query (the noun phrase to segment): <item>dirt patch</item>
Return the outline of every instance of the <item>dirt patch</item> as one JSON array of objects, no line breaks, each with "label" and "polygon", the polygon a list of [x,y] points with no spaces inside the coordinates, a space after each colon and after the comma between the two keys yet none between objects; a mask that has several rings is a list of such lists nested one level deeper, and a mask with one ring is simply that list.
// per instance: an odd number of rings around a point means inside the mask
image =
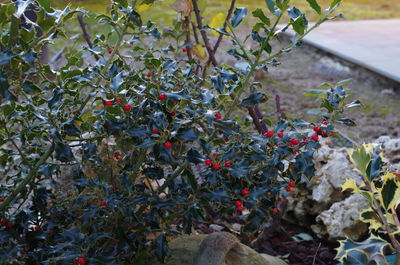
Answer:
[{"label": "dirt patch", "polygon": [[[317,116],[312,115],[307,111],[319,108],[319,103],[313,98],[304,96],[305,90],[317,88],[322,83],[327,82],[333,84],[344,79],[352,78],[352,83],[346,86],[351,100],[360,98],[364,107],[349,110],[349,116],[357,122],[358,126],[352,128],[339,126],[337,127],[350,137],[359,142],[369,142],[383,135],[389,135],[393,137],[399,137],[400,119],[400,85],[365,69],[337,58],[307,45],[304,45],[280,57],[281,65],[271,69],[262,80],[263,88],[273,99],[275,95],[280,95],[282,107],[290,118],[304,118],[310,121],[315,120]],[[274,116],[275,108],[272,101],[261,107],[264,112]]]}]

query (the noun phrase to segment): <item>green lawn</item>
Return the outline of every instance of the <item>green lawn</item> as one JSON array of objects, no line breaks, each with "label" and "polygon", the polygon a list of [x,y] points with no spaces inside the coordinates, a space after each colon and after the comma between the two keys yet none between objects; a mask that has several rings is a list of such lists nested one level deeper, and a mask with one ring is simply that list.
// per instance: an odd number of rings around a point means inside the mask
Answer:
[{"label": "green lawn", "polygon": [[[344,0],[340,12],[344,14],[347,19],[352,20],[379,19],[400,18],[400,1],[392,0]],[[176,0],[164,0],[164,1],[153,4],[148,10],[143,13],[144,20],[150,20],[158,22],[166,23],[166,25],[170,25],[172,21],[176,16],[176,12],[169,6]],[[52,0],[57,7],[61,8],[70,2],[75,7],[80,6],[95,12],[107,12],[107,9],[110,2],[109,0]],[[200,0],[199,5],[205,7],[204,12],[206,20],[219,12],[225,13],[230,4],[230,0]],[[315,14],[309,6],[306,0],[292,0],[291,3],[299,8],[304,12],[310,20],[315,20],[316,18]],[[237,0],[237,6],[244,6],[248,7],[250,11],[260,7],[265,9],[265,0]],[[325,8],[329,5],[330,1],[328,0],[319,0],[320,5]]]}]

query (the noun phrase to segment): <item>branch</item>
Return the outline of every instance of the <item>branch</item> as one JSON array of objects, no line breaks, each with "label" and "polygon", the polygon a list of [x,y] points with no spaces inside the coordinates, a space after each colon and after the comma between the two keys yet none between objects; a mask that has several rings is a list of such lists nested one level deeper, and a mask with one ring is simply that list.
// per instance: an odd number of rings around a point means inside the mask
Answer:
[{"label": "branch", "polygon": [[278,117],[278,119],[286,119],[286,116],[283,110],[281,109],[280,96],[277,94],[275,97],[276,108],[276,112]]},{"label": "branch", "polygon": [[198,6],[196,0],[192,0],[194,10],[196,17],[198,29],[199,29],[209,55],[209,58],[214,66],[217,66],[218,64],[215,58],[215,55],[213,50],[210,45],[206,32],[203,29],[203,25],[202,20]]},{"label": "branch", "polygon": [[192,59],[191,48],[189,44],[191,43],[190,36],[190,23],[189,16],[186,16],[183,25],[186,30],[187,30],[185,44],[186,52],[189,60],[191,60]]},{"label": "branch", "polygon": [[[82,36],[85,40],[91,50],[93,48],[93,44],[88,33],[86,29],[86,25],[83,20],[83,14],[78,14],[77,17],[78,20],[83,33]],[[97,61],[99,58],[97,54],[93,54]]]},{"label": "branch", "polygon": [[8,205],[12,202],[25,187],[34,179],[38,169],[51,155],[53,152],[55,147],[53,142],[52,144],[48,150],[43,154],[28,175],[22,181],[12,193],[5,199],[3,203],[0,204],[0,213],[3,213]]}]

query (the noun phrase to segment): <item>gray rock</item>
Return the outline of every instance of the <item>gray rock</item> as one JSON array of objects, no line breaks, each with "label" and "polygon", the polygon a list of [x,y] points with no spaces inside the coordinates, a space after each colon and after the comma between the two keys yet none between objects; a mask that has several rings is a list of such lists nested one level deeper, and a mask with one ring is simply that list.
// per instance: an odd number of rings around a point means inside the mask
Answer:
[{"label": "gray rock", "polygon": [[[241,243],[239,241],[234,235],[226,232],[217,232],[207,235],[190,235],[180,236],[170,242],[169,246],[171,251],[165,263],[167,265],[287,265],[287,263],[280,259],[266,254],[260,254],[252,249]],[[160,265],[159,262],[154,261],[149,264],[156,265]]]}]

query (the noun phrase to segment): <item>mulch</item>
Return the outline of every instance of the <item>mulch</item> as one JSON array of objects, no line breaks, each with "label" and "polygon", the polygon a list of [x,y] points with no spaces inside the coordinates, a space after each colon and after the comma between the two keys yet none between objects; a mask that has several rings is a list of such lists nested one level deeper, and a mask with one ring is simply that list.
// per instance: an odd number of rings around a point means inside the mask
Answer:
[{"label": "mulch", "polygon": [[[257,245],[256,250],[261,253],[265,253],[276,256],[284,256],[289,254],[288,258],[283,258],[291,265],[333,265],[339,263],[333,259],[336,254],[335,248],[339,246],[339,244],[330,242],[320,239],[311,231],[305,228],[295,225],[286,223],[282,223],[281,232],[276,231],[271,235],[261,240]],[[313,237],[313,240],[305,241],[295,241],[290,237],[300,233],[306,233]]]}]

